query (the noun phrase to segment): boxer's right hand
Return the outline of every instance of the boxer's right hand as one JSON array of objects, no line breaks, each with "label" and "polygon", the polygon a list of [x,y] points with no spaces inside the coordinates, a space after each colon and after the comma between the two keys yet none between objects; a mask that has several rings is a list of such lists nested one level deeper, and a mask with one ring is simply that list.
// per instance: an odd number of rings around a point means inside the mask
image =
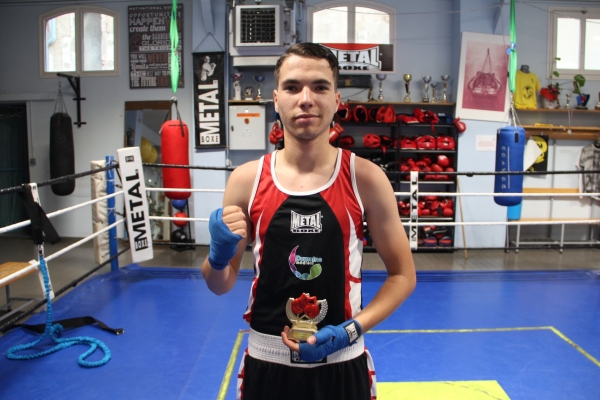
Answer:
[{"label": "boxer's right hand", "polygon": [[211,235],[210,247],[208,260],[212,268],[219,270],[224,270],[237,251],[237,243],[244,237],[246,237],[246,225],[245,216],[239,206],[228,206],[216,210],[211,213],[209,221],[209,231]]}]

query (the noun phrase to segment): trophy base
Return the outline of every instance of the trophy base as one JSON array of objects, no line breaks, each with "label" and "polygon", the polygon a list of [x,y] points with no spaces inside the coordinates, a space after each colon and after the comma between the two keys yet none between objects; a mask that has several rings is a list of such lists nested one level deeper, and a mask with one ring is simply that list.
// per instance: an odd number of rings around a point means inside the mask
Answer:
[{"label": "trophy base", "polygon": [[256,100],[262,100],[262,96],[257,96],[253,99]]},{"label": "trophy base", "polygon": [[411,102],[411,101],[410,97],[405,97],[404,100],[404,102],[408,102],[407,103]]},{"label": "trophy base", "polygon": [[430,102],[429,98],[424,98],[423,97],[422,102],[427,103],[428,103]]},{"label": "trophy base", "polygon": [[292,328],[291,328],[287,335],[289,339],[298,340],[296,341],[304,342],[311,336],[317,332],[316,326],[311,322],[300,321],[293,323]]},{"label": "trophy base", "polygon": [[595,110],[600,110],[600,102],[599,104],[595,106]]}]

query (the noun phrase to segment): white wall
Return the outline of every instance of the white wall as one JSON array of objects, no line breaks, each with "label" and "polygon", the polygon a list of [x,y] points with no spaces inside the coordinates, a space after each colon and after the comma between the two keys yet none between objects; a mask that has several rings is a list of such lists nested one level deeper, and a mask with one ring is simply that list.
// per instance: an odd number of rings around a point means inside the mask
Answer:
[{"label": "white wall", "polygon": [[[496,18],[496,3],[485,0],[379,0],[383,4],[397,9],[396,26],[396,75],[388,76],[384,86],[386,101],[401,101],[405,93],[401,75],[409,72],[417,78],[423,75],[439,76],[443,74],[451,74],[450,98],[455,101],[461,31],[508,34],[508,5],[504,5],[501,14]],[[107,155],[115,155],[117,149],[123,146],[124,128],[124,102],[140,100],[169,100],[173,95],[170,89],[129,89],[128,62],[127,7],[140,2],[98,1],[95,5],[119,12],[120,77],[81,78],[82,96],[87,99],[81,102],[83,127],[73,127],[76,150],[76,172],[87,171],[91,160],[103,159]],[[0,6],[0,32],[15,39],[0,42],[0,102],[15,98],[17,94],[45,94],[56,95],[58,79],[40,79],[38,69],[38,15],[66,4]],[[204,27],[200,0],[179,0],[184,8],[183,54],[185,87],[177,90],[181,115],[193,131],[193,97],[192,52],[227,49],[225,27],[227,19],[225,1],[211,0],[214,34],[208,37]],[[520,64],[528,64],[545,86],[548,21],[546,10],[549,5],[572,5],[578,3],[565,1],[534,4],[517,3],[517,39]],[[31,179],[38,182],[49,179],[48,149],[49,145],[49,120],[54,108],[54,101],[35,101],[31,103],[32,155],[38,163],[31,167]],[[468,129],[459,140],[459,171],[494,171],[494,163],[490,153],[475,152],[475,136],[479,134],[493,135],[502,124],[479,121],[466,121]],[[190,143],[191,161],[197,165],[224,167],[228,158],[235,166],[261,155],[255,151],[194,150],[194,143]],[[465,198],[463,203],[464,219],[468,221],[505,220],[505,208],[495,205],[491,199]],[[49,212],[90,198],[89,179],[77,180],[75,194],[65,197],[54,196],[48,187],[42,190],[42,205]],[[55,223],[62,236],[86,236],[92,232],[90,211],[85,209]],[[504,245],[504,229],[466,228],[467,246],[485,246]],[[193,171],[193,185],[197,188],[224,189],[228,173],[215,171]],[[195,194],[191,203],[193,216],[204,217],[221,204],[222,194]],[[493,189],[493,177],[461,177],[462,192],[479,192]],[[70,115],[74,120],[76,113],[73,91],[64,77],[62,83],[64,97]],[[208,243],[206,223],[194,223],[196,242]],[[344,89],[342,95],[357,100],[366,100],[366,92],[355,96],[356,89]],[[597,81],[587,81],[585,90],[595,94],[600,88]],[[263,86],[265,94],[273,90],[274,83],[271,77]],[[411,86],[416,93],[423,88],[421,79],[415,79]],[[300,24],[300,41],[306,40],[306,27]],[[308,6],[323,3],[317,0],[306,0]],[[461,230],[457,229],[457,244],[461,245]],[[250,68],[243,72],[250,78],[254,70]],[[264,69],[259,72],[268,76],[273,71]],[[271,119],[271,109],[267,108],[267,119]],[[579,146],[573,142],[567,146]],[[275,2],[266,0],[264,4]]]}]

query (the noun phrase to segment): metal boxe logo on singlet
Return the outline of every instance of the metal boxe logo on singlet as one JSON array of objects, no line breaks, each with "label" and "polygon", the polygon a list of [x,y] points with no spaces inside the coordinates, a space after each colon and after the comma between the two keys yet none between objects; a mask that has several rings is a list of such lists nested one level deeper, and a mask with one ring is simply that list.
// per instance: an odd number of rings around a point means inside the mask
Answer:
[{"label": "metal boxe logo on singlet", "polygon": [[132,259],[134,263],[145,261],[153,258],[153,250],[150,232],[149,212],[146,195],[146,191],[140,151],[139,147],[131,147],[117,150],[119,166],[121,173],[124,196],[124,203],[126,211],[126,220]]}]

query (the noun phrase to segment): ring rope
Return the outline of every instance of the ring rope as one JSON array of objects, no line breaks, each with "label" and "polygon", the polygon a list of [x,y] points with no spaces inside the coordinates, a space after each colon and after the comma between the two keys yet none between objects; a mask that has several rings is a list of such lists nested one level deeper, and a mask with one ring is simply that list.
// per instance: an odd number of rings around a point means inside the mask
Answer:
[{"label": "ring rope", "polygon": [[[93,204],[103,200],[111,198],[123,193],[123,191],[119,191],[109,195],[107,195],[72,206],[47,214],[48,217],[51,218],[82,207],[84,206]],[[9,225],[0,229],[0,234],[14,230],[31,224],[31,220],[26,220],[15,224]]]},{"label": "ring rope", "polygon": [[[45,330],[41,337],[33,342],[26,344],[13,346],[6,351],[6,358],[14,360],[27,360],[41,357],[78,344],[86,344],[91,345],[89,349],[79,357],[78,364],[84,367],[98,367],[107,363],[111,358],[111,353],[109,348],[101,341],[92,337],[81,336],[70,338],[60,338],[63,328],[61,324],[52,324],[53,317],[52,304],[50,297],[49,278],[44,256],[40,255],[40,268],[42,272],[45,290],[47,310],[46,315],[46,325]],[[23,355],[15,355],[16,352],[32,348],[42,341],[48,335],[52,338],[57,345],[47,350],[36,353]],[[98,361],[86,361],[87,357],[94,353],[98,347],[104,352],[104,357]]]},{"label": "ring rope", "polygon": [[[92,239],[124,222],[124,220],[120,219],[114,223],[68,246],[50,255],[45,258],[46,261],[50,261],[58,257],[76,247]],[[40,266],[40,260],[32,263],[27,267],[2,279],[0,279],[0,285],[1,285],[20,277],[20,276],[27,275],[30,271],[35,270]]]},{"label": "ring rope", "polygon": [[[453,197],[474,196],[482,196],[505,197],[511,196],[534,197],[600,197],[600,193],[467,193],[463,192],[459,193],[449,192],[423,192],[419,191],[419,196],[425,196],[434,195],[440,197],[445,197],[449,196]],[[410,196],[411,192],[394,192],[395,195],[400,196]]]},{"label": "ring rope", "polygon": [[146,191],[163,192],[205,192],[224,193],[226,189],[195,189],[189,188],[191,189],[173,188],[152,188],[146,187]]},{"label": "ring rope", "polygon": [[166,167],[171,168],[197,169],[202,170],[214,170],[233,171],[238,167],[222,167],[200,166],[187,165],[175,164],[169,164],[147,163],[142,163],[143,166],[152,167],[162,168]]},{"label": "ring rope", "polygon": [[[52,179],[38,183],[37,184],[38,187],[41,187],[55,184],[56,183],[64,182],[76,179],[77,178],[91,175],[96,173],[103,172],[108,170],[117,168],[119,164],[112,164],[112,165],[92,170],[74,174],[68,175],[61,177]],[[0,195],[24,191],[23,185],[9,188],[0,189]]]}]

